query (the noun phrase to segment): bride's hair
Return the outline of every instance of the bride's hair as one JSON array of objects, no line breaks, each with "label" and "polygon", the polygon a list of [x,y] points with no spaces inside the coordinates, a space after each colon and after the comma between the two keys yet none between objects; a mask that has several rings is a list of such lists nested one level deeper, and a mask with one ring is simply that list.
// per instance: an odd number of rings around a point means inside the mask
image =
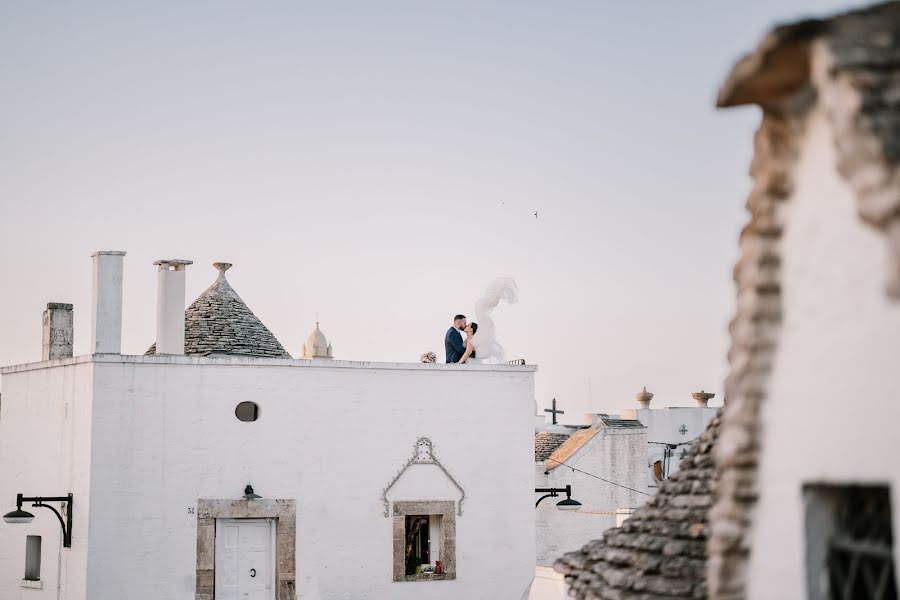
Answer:
[{"label": "bride's hair", "polygon": [[478,326],[478,324],[474,322],[469,323],[469,324],[472,330],[473,335],[477,332]]}]

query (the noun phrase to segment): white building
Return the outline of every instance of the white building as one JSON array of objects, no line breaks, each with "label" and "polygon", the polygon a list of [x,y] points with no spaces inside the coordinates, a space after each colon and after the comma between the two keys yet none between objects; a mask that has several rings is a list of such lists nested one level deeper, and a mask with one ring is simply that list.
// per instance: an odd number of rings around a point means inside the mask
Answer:
[{"label": "white building", "polygon": [[22,509],[35,515],[29,524],[0,523],[0,599],[143,600],[410,598],[521,598],[534,575],[533,469],[527,458],[531,445],[534,367],[501,365],[460,366],[293,359],[226,282],[223,262],[216,282],[185,311],[184,278],[188,261],[160,261],[157,346],[169,354],[121,355],[122,253],[95,254],[91,355],[71,357],[71,305],[52,305],[45,319],[44,361],[0,368],[0,501],[12,512],[17,497],[73,496],[73,503],[46,502],[71,517],[71,547],[64,547],[61,524],[49,509],[23,502]]},{"label": "white building", "polygon": [[709,407],[708,402],[716,395],[702,391],[691,394],[697,404],[693,407],[673,407],[651,408],[650,405],[654,395],[645,389],[635,396],[640,406],[636,409],[624,409],[620,411],[620,418],[626,420],[631,419],[639,421],[647,427],[647,458],[646,473],[648,485],[655,488],[671,474],[678,470],[679,462],[686,456],[689,449],[697,440],[717,412],[717,408]]},{"label": "white building", "polygon": [[571,484],[572,497],[582,503],[582,509],[572,512],[556,510],[555,504],[560,498],[548,498],[539,505],[536,512],[537,560],[536,580],[530,596],[532,600],[564,598],[562,576],[551,568],[555,561],[565,553],[579,549],[590,541],[602,537],[605,531],[619,524],[656,492],[661,482],[678,469],[678,465],[718,410],[707,406],[712,394],[700,392],[693,394],[698,406],[650,408],[653,394],[644,390],[636,396],[640,408],[620,410],[619,415],[585,414],[586,425],[575,426],[547,423],[542,415],[535,427],[535,488],[561,488]]}]

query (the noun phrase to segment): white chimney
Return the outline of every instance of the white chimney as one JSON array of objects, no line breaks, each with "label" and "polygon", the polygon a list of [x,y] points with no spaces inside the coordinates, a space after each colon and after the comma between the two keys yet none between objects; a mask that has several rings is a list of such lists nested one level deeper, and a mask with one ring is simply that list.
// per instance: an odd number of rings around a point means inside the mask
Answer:
[{"label": "white chimney", "polygon": [[43,315],[42,340],[42,360],[49,360],[63,358],[71,358],[73,354],[73,305],[65,303],[48,303]]},{"label": "white chimney", "polygon": [[90,352],[120,354],[121,350],[123,281],[123,271],[124,251],[97,251],[92,254],[93,264],[93,279]]},{"label": "white chimney", "polygon": [[156,354],[164,354],[183,355],[185,339],[185,294],[186,266],[192,264],[191,260],[171,259],[154,261],[154,265],[158,266],[157,320],[156,339]]}]

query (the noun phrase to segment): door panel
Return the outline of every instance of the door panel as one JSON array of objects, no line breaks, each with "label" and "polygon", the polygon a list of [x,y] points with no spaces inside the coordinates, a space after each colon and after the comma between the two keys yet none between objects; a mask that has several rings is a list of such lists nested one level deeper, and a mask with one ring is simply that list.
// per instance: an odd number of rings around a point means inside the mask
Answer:
[{"label": "door panel", "polygon": [[215,600],[272,600],[274,596],[274,558],[273,553],[274,531],[274,521],[270,519],[219,519],[217,523],[216,533]]}]

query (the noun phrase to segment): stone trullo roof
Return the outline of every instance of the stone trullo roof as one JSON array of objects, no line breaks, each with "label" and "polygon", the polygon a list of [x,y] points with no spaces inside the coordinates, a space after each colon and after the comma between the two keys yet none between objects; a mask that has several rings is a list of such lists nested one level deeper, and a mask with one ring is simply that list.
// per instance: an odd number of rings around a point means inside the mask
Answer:
[{"label": "stone trullo roof", "polygon": [[[225,271],[233,265],[227,263],[218,262],[213,264],[219,271],[217,278],[185,311],[185,356],[228,355],[280,358],[292,358],[271,332],[253,313],[227,281]],[[156,354],[155,342],[145,354]]]},{"label": "stone trullo roof", "polygon": [[590,542],[580,550],[566,554],[555,562],[554,568],[563,574],[571,589],[570,596],[582,600],[608,599],[627,600],[698,598],[706,598],[705,570],[708,510],[712,503],[716,476],[712,451],[719,429],[721,410],[680,464],[680,469],[660,486],[658,493],[619,527],[606,530],[603,539]]},{"label": "stone trullo roof", "polygon": [[553,432],[542,431],[535,433],[534,445],[535,455],[535,462],[540,462],[545,460],[560,446],[568,439],[570,434]]}]

